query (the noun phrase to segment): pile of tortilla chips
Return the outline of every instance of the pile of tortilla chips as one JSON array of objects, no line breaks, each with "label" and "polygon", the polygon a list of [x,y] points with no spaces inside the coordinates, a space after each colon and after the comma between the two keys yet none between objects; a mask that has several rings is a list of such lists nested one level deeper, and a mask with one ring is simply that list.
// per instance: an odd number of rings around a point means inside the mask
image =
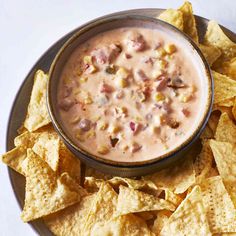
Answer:
[{"label": "pile of tortilla chips", "polygon": [[46,106],[46,86],[48,78],[46,74],[40,70],[36,72],[35,79],[27,114],[25,121],[14,141],[16,147],[2,156],[2,161],[26,178],[25,197],[25,204],[21,215],[22,221],[27,222],[41,218],[53,233],[60,236],[81,235],[99,235],[106,236],[114,235],[118,236],[129,235],[236,235],[236,85],[236,44],[229,39],[216,22],[210,20],[203,42],[199,39],[191,4],[187,1],[178,10],[168,9],[161,14],[159,18],[172,24],[187,34],[198,44],[212,68],[212,73],[215,83],[215,91],[214,108],[206,128],[201,137],[201,144],[197,144],[188,154],[183,162],[179,162],[173,166],[150,175],[139,178],[127,178],[115,177],[101,173],[86,166],[85,172],[85,179],[81,180],[80,162],[64,145],[51,125]]}]

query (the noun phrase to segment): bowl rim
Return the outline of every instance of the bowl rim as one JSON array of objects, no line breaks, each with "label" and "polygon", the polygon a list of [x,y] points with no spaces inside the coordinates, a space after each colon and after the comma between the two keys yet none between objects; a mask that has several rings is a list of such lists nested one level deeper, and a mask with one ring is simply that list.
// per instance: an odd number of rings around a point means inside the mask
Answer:
[{"label": "bowl rim", "polygon": [[[214,82],[212,77],[210,68],[204,56],[196,44],[189,36],[172,25],[159,19],[152,17],[141,15],[135,14],[125,15],[120,14],[113,16],[108,16],[104,18],[93,21],[87,24],[83,27],[77,31],[64,43],[56,55],[50,67],[49,73],[49,77],[47,87],[47,104],[49,115],[51,119],[53,125],[60,136],[67,145],[77,152],[84,155],[92,161],[96,161],[111,166],[132,168],[133,167],[141,167],[146,165],[150,165],[170,158],[178,153],[183,151],[189,147],[200,135],[203,131],[206,124],[209,118],[212,108],[213,104],[214,88]],[[192,47],[195,53],[197,53],[201,60],[202,61],[205,74],[208,81],[208,87],[207,102],[201,119],[198,123],[197,128],[192,132],[190,136],[186,139],[182,143],[172,150],[161,155],[148,160],[131,162],[114,161],[109,159],[106,159],[88,152],[77,145],[69,137],[63,129],[58,120],[53,108],[53,100],[51,96],[52,92],[52,78],[58,61],[62,56],[64,51],[78,38],[83,34],[87,32],[93,28],[101,25],[107,23],[114,21],[125,20],[134,20],[147,21],[158,24],[164,26],[173,31],[181,35]],[[76,156],[80,158],[77,154]]]}]

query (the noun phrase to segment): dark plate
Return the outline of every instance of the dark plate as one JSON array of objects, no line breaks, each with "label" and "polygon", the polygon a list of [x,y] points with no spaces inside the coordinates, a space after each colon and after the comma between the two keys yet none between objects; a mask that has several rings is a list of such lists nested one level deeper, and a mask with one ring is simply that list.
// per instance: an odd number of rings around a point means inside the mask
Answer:
[{"label": "dark plate", "polygon": [[[41,69],[48,73],[48,71],[51,63],[60,48],[74,32],[78,30],[80,27],[64,36],[48,49],[36,63],[27,75],[16,96],[11,111],[8,124],[7,133],[7,142],[6,149],[7,151],[14,148],[14,139],[17,135],[17,130],[21,125],[25,118],[28,102],[29,104],[30,95],[33,83],[33,77],[36,70]],[[24,202],[25,182],[25,178],[13,170],[8,168],[9,175],[14,193],[17,200],[22,210]],[[157,16],[163,9],[138,9],[136,10],[132,10],[120,12],[118,13],[126,15],[131,13],[136,14],[145,15],[153,17]],[[40,235],[53,235],[47,228],[41,220],[36,220],[30,224],[36,232]],[[208,20],[202,17],[196,16],[197,26],[200,38],[201,40],[205,33],[207,26]],[[227,36],[232,40],[236,42],[236,34],[226,28],[222,27]],[[116,13],[110,15],[116,15]]]}]

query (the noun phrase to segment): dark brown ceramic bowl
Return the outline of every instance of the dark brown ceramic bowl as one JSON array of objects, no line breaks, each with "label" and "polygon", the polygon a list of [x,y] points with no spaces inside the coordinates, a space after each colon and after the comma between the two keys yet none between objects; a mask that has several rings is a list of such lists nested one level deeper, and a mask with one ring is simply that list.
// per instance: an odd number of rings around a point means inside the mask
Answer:
[{"label": "dark brown ceramic bowl", "polygon": [[[204,57],[192,40],[183,33],[171,25],[155,18],[137,15],[117,15],[107,17],[88,24],[73,34],[71,38],[64,44],[56,56],[50,68],[49,75],[49,80],[47,92],[47,100],[49,112],[52,122],[56,130],[70,150],[79,158],[88,165],[101,171],[114,175],[131,177],[129,176],[135,176],[144,175],[158,170],[181,158],[193,144],[197,139],[205,127],[211,111],[213,96],[213,80],[212,80],[209,67]],[[65,131],[57,111],[57,92],[58,84],[63,67],[70,56],[77,47],[88,39],[102,32],[121,27],[129,27],[133,26],[146,27],[153,29],[164,29],[171,35],[180,39],[196,59],[199,73],[201,73],[203,80],[200,82],[204,83],[204,98],[202,110],[202,115],[197,127],[189,138],[188,138],[176,148],[163,155],[157,157],[150,160],[139,162],[127,162],[111,161],[87,152],[73,142],[73,138]]]}]

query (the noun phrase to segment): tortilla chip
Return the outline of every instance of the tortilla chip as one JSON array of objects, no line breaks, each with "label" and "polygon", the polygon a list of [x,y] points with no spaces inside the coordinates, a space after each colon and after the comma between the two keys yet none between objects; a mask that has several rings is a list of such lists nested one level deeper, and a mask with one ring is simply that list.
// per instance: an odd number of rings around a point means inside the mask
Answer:
[{"label": "tortilla chip", "polygon": [[218,67],[214,68],[216,71],[222,74],[226,75],[231,78],[231,79],[236,80],[236,57],[232,58],[230,61],[224,62],[223,63],[223,64]]},{"label": "tortilla chip", "polygon": [[174,26],[180,30],[184,31],[183,30],[184,28],[183,13],[181,11],[172,9],[168,9],[164,11],[158,16],[158,19],[162,20]]},{"label": "tortilla chip", "polygon": [[207,220],[206,215],[202,201],[201,190],[199,186],[195,186],[191,192],[182,202],[176,210],[170,217],[165,225],[161,231],[160,236],[171,235],[179,236],[186,235],[211,235],[211,234]]},{"label": "tortilla chip", "polygon": [[31,131],[31,132],[36,130],[50,123],[50,119],[47,108],[46,101],[46,90],[48,78],[48,75],[44,74],[44,72],[40,70],[38,70],[35,74],[33,87],[30,100],[28,107],[28,110],[24,124],[24,127]]},{"label": "tortilla chip", "polygon": [[62,141],[60,141],[59,148],[59,157],[58,170],[59,174],[63,174],[61,173],[66,172],[78,183],[80,183],[81,173],[81,164],[79,159],[66,147]]},{"label": "tortilla chip", "polygon": [[145,176],[144,179],[153,181],[157,187],[168,188],[176,194],[179,194],[185,192],[191,185],[195,183],[195,174],[193,166],[193,162],[191,158],[187,158],[184,161],[176,163],[171,167],[165,169],[150,175]]},{"label": "tortilla chip", "polygon": [[190,36],[190,38],[194,40],[197,44],[198,42],[198,33],[197,31],[195,19],[193,14],[192,5],[190,2],[187,1],[178,9],[182,12],[183,16],[183,30],[186,34]]},{"label": "tortilla chip", "polygon": [[172,203],[176,206],[177,206],[182,202],[183,198],[182,199],[181,195],[176,194],[170,190],[169,189],[165,189],[165,200]]},{"label": "tortilla chip", "polygon": [[212,45],[209,45],[199,44],[199,48],[200,48],[207,61],[210,66],[221,56],[221,50],[216,47]]},{"label": "tortilla chip", "polygon": [[60,177],[57,177],[56,173],[52,170],[46,162],[45,162],[36,154],[29,148],[27,151],[27,157],[24,162],[26,162],[24,170],[23,170],[26,175],[26,188],[25,203],[23,211],[21,215],[22,220],[26,222],[45,216],[65,208],[79,201],[86,193],[84,189],[77,184],[71,179],[67,173],[63,173]]},{"label": "tortilla chip", "polygon": [[214,135],[220,118],[221,113],[218,111],[213,111],[210,116],[209,120],[208,121],[208,125],[212,131]]},{"label": "tortilla chip", "polygon": [[235,81],[224,75],[218,73],[214,71],[212,71],[212,73],[214,80],[214,104],[220,103],[226,99],[234,98],[236,95],[236,81]]},{"label": "tortilla chip", "polygon": [[95,226],[96,223],[101,223],[101,224],[105,223],[114,217],[115,211],[116,211],[117,199],[118,198],[117,194],[113,189],[108,183],[102,183],[100,188],[97,194],[95,199],[92,204],[88,216],[86,216],[84,228],[83,233],[82,235],[86,236],[87,235],[91,235],[91,232]]},{"label": "tortilla chip", "polygon": [[130,214],[128,215],[120,216],[114,219],[107,222],[103,222],[97,223],[94,226],[92,232],[91,230],[91,235],[96,236],[125,236],[125,235],[130,236],[153,236],[152,232],[149,230],[146,224],[143,220],[138,217],[133,215],[134,214]]},{"label": "tortilla chip", "polygon": [[235,97],[234,104],[234,105],[232,109],[232,113],[235,120],[236,122],[236,99]]},{"label": "tortilla chip", "polygon": [[33,151],[40,156],[43,160],[47,162],[52,169],[52,170],[56,171],[58,169],[59,157],[59,144],[60,140],[58,136],[47,132],[44,132],[38,137],[33,147],[32,148]]},{"label": "tortilla chip", "polygon": [[233,42],[228,38],[220,27],[215,21],[211,20],[208,24],[207,31],[204,38],[204,44],[208,45],[212,45],[217,47],[221,50],[222,54],[222,56],[217,60],[224,61],[222,60],[226,61],[236,57],[236,44]]},{"label": "tortilla chip", "polygon": [[[146,191],[147,193],[151,193],[152,195],[159,196],[163,190],[164,189],[157,188],[157,187],[151,180],[147,180],[139,179],[139,180],[127,178],[117,177],[113,177],[112,179],[106,180],[113,188],[118,189],[120,185],[128,186],[129,188]],[[97,179],[93,177],[85,177],[84,186],[89,192],[96,192],[99,188],[104,181],[105,183],[105,180],[101,179]]]},{"label": "tortilla chip", "polygon": [[89,195],[82,198],[80,202],[73,205],[62,210],[45,217],[44,216],[44,221],[47,226],[54,234],[58,236],[62,236],[66,235],[69,236],[78,235],[82,235],[82,233],[85,223],[86,215],[88,215],[92,202],[94,201],[95,195],[93,194],[94,195]]},{"label": "tortilla chip", "polygon": [[118,201],[117,206],[117,211],[116,215],[125,215],[131,213],[146,211],[162,210],[165,209],[173,211],[175,210],[175,206],[171,203],[163,199],[157,198],[151,195],[137,190],[131,189],[127,187],[121,185],[119,189]]},{"label": "tortilla chip", "polygon": [[236,97],[233,97],[228,99],[222,100],[222,101],[218,103],[213,105],[213,110],[218,110],[222,111],[222,108],[229,108],[233,106],[234,104],[234,98]]},{"label": "tortilla chip", "polygon": [[208,140],[202,142],[202,149],[200,153],[197,157],[194,163],[194,167],[196,176],[196,182],[199,183],[200,183],[205,179],[209,172],[212,167],[213,161],[213,155]]},{"label": "tortilla chip", "polygon": [[201,183],[202,194],[202,198],[204,206],[206,210],[207,217],[210,227],[212,233],[236,232],[236,211],[228,193],[227,192],[220,176],[215,176],[217,177],[212,177],[207,179]]},{"label": "tortilla chip", "polygon": [[17,172],[23,175],[24,175],[24,173],[22,167],[22,163],[25,159],[27,155],[25,149],[20,147],[17,147],[2,155],[1,158],[2,162],[4,163],[13,169]]},{"label": "tortilla chip", "polygon": [[200,137],[202,140],[206,139],[210,139],[214,137],[214,134],[209,125],[207,124],[203,132]]},{"label": "tortilla chip", "polygon": [[219,171],[218,173],[217,167],[212,167],[209,171],[206,177],[208,178],[216,176],[219,176]]},{"label": "tortilla chip", "polygon": [[217,168],[222,178],[226,188],[236,208],[236,144],[233,144],[225,142],[219,142],[211,139],[210,144],[217,166]]},{"label": "tortilla chip", "polygon": [[58,169],[59,157],[59,144],[60,140],[58,135],[57,134],[50,125],[49,127],[39,130],[35,132],[25,132],[14,139],[14,142],[17,147],[21,147],[25,149],[25,150],[28,148],[32,148],[35,153],[39,155],[42,159],[48,163],[51,168],[55,171]]},{"label": "tortilla chip", "polygon": [[166,225],[168,221],[168,218],[170,218],[166,215],[164,211],[158,211],[157,214],[157,216],[152,227],[151,228],[152,232],[156,235],[159,235],[161,231],[165,224]]},{"label": "tortilla chip", "polygon": [[135,189],[147,189],[158,190],[157,186],[151,181],[149,180],[141,180],[143,179],[137,180],[128,178],[114,177],[111,179],[107,181],[112,185],[116,185],[125,184],[130,188]]},{"label": "tortilla chip", "polygon": [[234,143],[236,142],[236,126],[232,120],[229,117],[227,113],[222,113],[219,121],[218,124],[215,135],[215,139],[218,141]]},{"label": "tortilla chip", "polygon": [[157,216],[155,216],[156,212],[150,211],[144,211],[142,212],[138,212],[134,214],[145,221],[148,221],[153,219]]}]

